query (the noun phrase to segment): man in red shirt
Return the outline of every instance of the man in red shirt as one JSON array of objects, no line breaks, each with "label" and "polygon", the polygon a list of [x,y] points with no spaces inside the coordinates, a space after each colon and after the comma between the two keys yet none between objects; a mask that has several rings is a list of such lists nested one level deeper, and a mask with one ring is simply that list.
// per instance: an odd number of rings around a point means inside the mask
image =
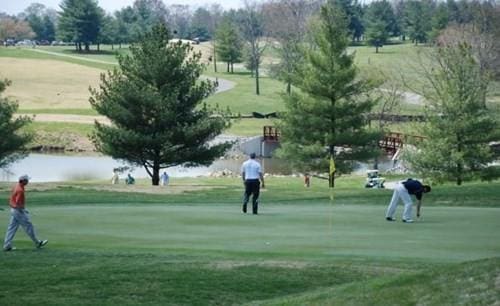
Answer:
[{"label": "man in red shirt", "polygon": [[30,219],[28,211],[25,208],[25,187],[28,183],[30,178],[26,175],[19,177],[19,182],[15,186],[12,191],[9,203],[11,212],[10,222],[7,229],[7,233],[6,233],[3,247],[4,251],[10,251],[15,249],[12,245],[12,241],[20,224],[24,229],[25,231],[35,244],[37,248],[41,248],[48,243],[48,240],[40,240],[36,238],[35,231]]}]

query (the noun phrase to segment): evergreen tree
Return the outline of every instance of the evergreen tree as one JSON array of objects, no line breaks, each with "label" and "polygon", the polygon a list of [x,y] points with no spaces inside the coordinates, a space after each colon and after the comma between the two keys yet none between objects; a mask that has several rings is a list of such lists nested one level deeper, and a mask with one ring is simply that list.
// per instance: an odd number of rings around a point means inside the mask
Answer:
[{"label": "evergreen tree", "polygon": [[362,20],[363,20],[363,9],[360,3],[356,0],[335,0],[335,4],[346,14],[348,26],[348,30],[353,41],[359,41],[364,33],[364,28]]},{"label": "evergreen tree", "polygon": [[46,41],[51,42],[55,40],[56,33],[56,29],[55,25],[53,21],[49,15],[45,15],[42,20],[43,24],[43,30],[41,39],[48,40]]},{"label": "evergreen tree", "polygon": [[180,165],[190,166],[209,165],[230,147],[230,143],[208,144],[228,126],[229,120],[225,113],[205,105],[202,101],[214,92],[215,84],[207,80],[200,80],[200,76],[206,67],[200,63],[201,53],[194,53],[191,45],[180,42],[169,43],[170,35],[165,25],[157,25],[136,45],[130,47],[131,54],[119,57],[120,68],[101,76],[100,90],[92,89],[90,102],[94,109],[111,120],[111,126],[96,123],[96,129],[92,137],[93,141],[100,152],[144,167],[152,179],[152,185],[158,185],[160,169]]},{"label": "evergreen tree", "polygon": [[284,96],[286,108],[279,126],[282,134],[282,147],[278,154],[300,170],[325,173],[330,163],[329,179],[330,187],[334,187],[334,170],[330,161],[334,161],[336,174],[351,172],[355,161],[371,159],[378,154],[377,145],[378,133],[367,130],[364,115],[371,110],[373,103],[364,94],[371,89],[371,83],[358,78],[357,69],[354,65],[354,54],[347,53],[347,47],[349,42],[346,15],[330,1],[320,10],[320,19],[313,37],[314,45],[305,55],[305,64],[301,69],[294,85],[300,89],[301,93],[294,92],[290,95]]},{"label": "evergreen tree", "polygon": [[375,46],[377,54],[379,48],[386,44],[390,34],[391,30],[393,29],[396,22],[394,14],[390,3],[384,0],[373,2],[367,7],[365,17],[367,26],[366,27],[366,38],[369,45]]},{"label": "evergreen tree", "polygon": [[118,22],[113,16],[107,15],[103,12],[102,26],[98,36],[97,44],[99,49],[100,44],[111,44],[112,49],[114,49],[114,44],[119,42],[119,27]]},{"label": "evergreen tree", "polygon": [[217,53],[219,60],[223,61],[227,63],[227,72],[233,73],[234,71],[233,67],[235,63],[241,62],[243,53],[243,47],[244,45],[239,33],[234,25],[229,19],[225,19],[218,27],[216,33],[216,37]]},{"label": "evergreen tree", "polygon": [[417,144],[418,151],[408,153],[408,159],[413,168],[421,175],[433,178],[439,181],[454,180],[459,186],[464,181],[493,174],[490,164],[495,158],[489,144],[493,139],[496,131],[499,127],[494,117],[492,110],[488,109],[485,100],[488,80],[485,74],[481,73],[481,69],[472,54],[471,48],[465,44],[440,48],[436,55],[432,57],[438,63],[429,69],[425,64],[426,71],[424,75],[427,82],[420,92],[427,100],[426,113],[427,121],[423,129],[422,133],[425,138],[422,142]]},{"label": "evergreen tree", "polygon": [[85,51],[90,51],[90,44],[97,42],[100,29],[103,17],[102,10],[98,6],[96,0],[63,0],[60,6],[62,10],[60,14],[58,25],[58,36],[61,40],[74,42],[76,44],[78,51],[82,51],[82,43],[85,47]]},{"label": "evergreen tree", "polygon": [[405,26],[407,33],[412,41],[416,44],[420,43],[424,43],[428,41],[428,35],[431,30],[431,19],[432,3],[428,0],[409,0],[406,6],[406,24]]},{"label": "evergreen tree", "polygon": [[432,29],[429,35],[430,40],[435,42],[443,30],[448,26],[449,20],[448,11],[448,7],[446,3],[439,3],[437,6],[436,10],[435,10],[431,20],[431,25]]},{"label": "evergreen tree", "polygon": [[6,87],[10,85],[10,81],[6,80],[0,80],[0,128],[2,132],[2,137],[0,137],[0,169],[15,161],[24,157],[27,153],[26,145],[32,140],[33,135],[22,130],[23,127],[31,121],[31,119],[25,116],[18,117],[14,119],[14,115],[18,109],[18,105],[14,102],[10,101],[6,98],[1,97]]}]

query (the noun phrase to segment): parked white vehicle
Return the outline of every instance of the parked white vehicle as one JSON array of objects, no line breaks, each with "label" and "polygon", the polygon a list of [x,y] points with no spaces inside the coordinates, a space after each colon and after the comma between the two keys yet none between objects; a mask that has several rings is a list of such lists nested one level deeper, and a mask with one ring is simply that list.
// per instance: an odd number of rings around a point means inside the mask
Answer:
[{"label": "parked white vehicle", "polygon": [[35,42],[27,39],[19,41],[16,44],[16,46],[35,46],[36,44]]}]

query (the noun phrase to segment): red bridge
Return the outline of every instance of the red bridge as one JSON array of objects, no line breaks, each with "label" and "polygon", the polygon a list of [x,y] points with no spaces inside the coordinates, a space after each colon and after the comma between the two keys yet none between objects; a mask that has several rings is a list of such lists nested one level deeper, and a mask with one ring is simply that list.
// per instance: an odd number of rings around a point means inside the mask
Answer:
[{"label": "red bridge", "polygon": [[394,155],[398,149],[402,148],[404,143],[413,143],[420,142],[425,138],[421,136],[412,135],[408,135],[401,133],[394,132],[390,132],[385,135],[383,139],[379,141],[379,147],[386,151],[390,155]]},{"label": "red bridge", "polygon": [[[404,143],[417,143],[422,141],[425,138],[421,136],[403,134],[403,133],[394,132],[390,132],[383,137],[378,144],[380,148],[384,150],[388,155],[393,155],[402,147]],[[263,126],[263,138],[264,142],[279,142],[281,136],[280,132],[276,127],[272,126]]]}]

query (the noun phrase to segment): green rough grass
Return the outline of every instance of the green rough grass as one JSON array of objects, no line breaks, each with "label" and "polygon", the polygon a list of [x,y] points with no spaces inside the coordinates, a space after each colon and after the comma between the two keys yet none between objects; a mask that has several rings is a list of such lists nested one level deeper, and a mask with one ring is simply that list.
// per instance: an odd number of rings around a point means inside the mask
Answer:
[{"label": "green rough grass", "polygon": [[[250,304],[293,305],[455,305],[461,303],[471,305],[491,305],[498,300],[499,259],[469,262],[475,260],[500,257],[497,235],[499,231],[500,205],[498,201],[498,182],[488,183],[477,182],[460,187],[449,185],[436,186],[424,199],[424,220],[413,224],[387,223],[383,217],[391,192],[387,190],[363,189],[363,177],[345,176],[337,180],[333,203],[325,182],[314,179],[311,189],[303,188],[301,179],[268,177],[266,190],[262,192],[261,212],[259,216],[245,215],[240,212],[242,185],[238,178],[222,178],[172,179],[172,186],[152,188],[143,180],[133,187],[136,192],[118,192],[129,186],[112,186],[102,182],[29,184],[27,188],[28,205],[39,236],[51,240],[45,249],[36,251],[24,233],[19,232],[14,241],[18,249],[12,253],[0,252],[0,305],[220,305]],[[8,198],[10,184],[0,182],[0,198]],[[8,218],[7,212],[0,212],[0,224],[6,225]],[[459,200],[452,204],[443,200],[449,198]]]},{"label": "green rough grass", "polygon": [[385,277],[332,287],[327,289],[318,290],[304,294],[258,303],[252,303],[252,305],[351,305],[476,305],[497,305],[500,301],[500,257],[482,260],[435,268],[413,275]]}]

